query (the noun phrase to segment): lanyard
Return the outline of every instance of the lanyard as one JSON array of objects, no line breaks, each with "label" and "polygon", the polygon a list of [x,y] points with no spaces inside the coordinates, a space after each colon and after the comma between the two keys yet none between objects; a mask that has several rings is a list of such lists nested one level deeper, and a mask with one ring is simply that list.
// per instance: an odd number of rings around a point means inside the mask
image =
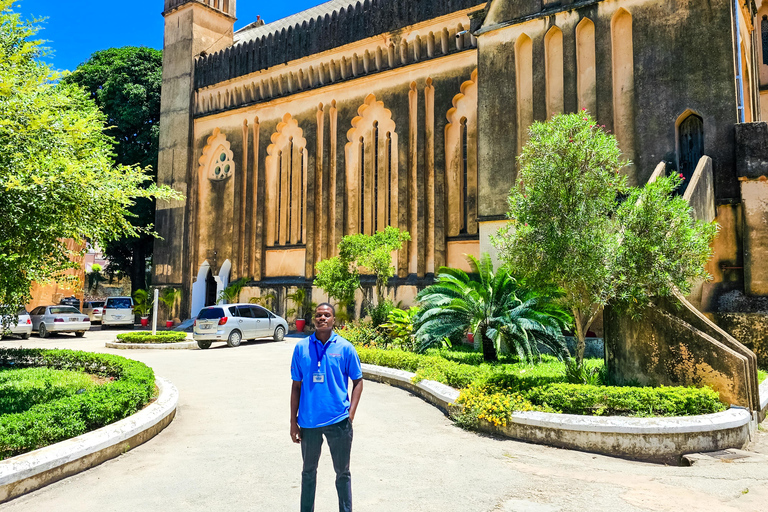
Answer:
[{"label": "lanyard", "polygon": [[313,341],[313,347],[316,354],[318,369],[319,370],[321,366],[321,362],[331,343],[330,338],[323,346],[322,352],[319,351],[317,347],[318,340]]}]

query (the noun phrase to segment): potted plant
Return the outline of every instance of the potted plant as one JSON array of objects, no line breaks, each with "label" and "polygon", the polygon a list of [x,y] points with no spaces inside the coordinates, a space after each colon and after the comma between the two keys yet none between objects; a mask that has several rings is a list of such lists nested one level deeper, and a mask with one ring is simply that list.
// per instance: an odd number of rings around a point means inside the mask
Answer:
[{"label": "potted plant", "polygon": [[141,318],[141,326],[145,328],[148,324],[148,317],[152,306],[152,302],[147,291],[143,289],[140,289],[135,291],[133,295],[134,303],[134,309],[135,313],[139,314]]},{"label": "potted plant", "polygon": [[168,314],[170,319],[166,321],[166,328],[172,328],[174,324],[173,319],[172,321],[173,308],[176,302],[181,296],[181,289],[172,287],[162,289],[159,299],[168,309]]},{"label": "potted plant", "polygon": [[307,296],[306,293],[306,289],[298,287],[294,293],[287,295],[286,298],[293,302],[295,307],[287,311],[287,316],[296,313],[295,325],[298,332],[303,332],[306,324],[306,321],[303,314],[304,304]]}]

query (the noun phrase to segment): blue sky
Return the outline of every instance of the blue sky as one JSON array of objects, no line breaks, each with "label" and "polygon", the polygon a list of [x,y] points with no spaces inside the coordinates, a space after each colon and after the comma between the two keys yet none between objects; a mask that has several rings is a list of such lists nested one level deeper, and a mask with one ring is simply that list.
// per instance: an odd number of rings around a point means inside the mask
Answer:
[{"label": "blue sky", "polygon": [[[46,45],[54,54],[45,58],[57,70],[73,69],[97,50],[122,46],[145,46],[162,49],[163,41],[163,0],[132,0],[128,1],[104,0],[82,0],[78,2],[63,0],[21,0],[14,5],[13,11],[19,12],[27,19],[45,17],[46,21],[41,24],[42,29],[36,38],[46,40]],[[294,0],[290,2],[273,2],[261,0],[238,0],[236,30],[256,20],[258,14],[269,23],[318,4],[325,0]]]}]

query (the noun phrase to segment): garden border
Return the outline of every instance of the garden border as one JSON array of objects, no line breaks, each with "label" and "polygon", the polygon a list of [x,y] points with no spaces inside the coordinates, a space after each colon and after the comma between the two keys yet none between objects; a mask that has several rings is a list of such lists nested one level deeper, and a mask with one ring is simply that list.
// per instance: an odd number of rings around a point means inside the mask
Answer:
[{"label": "garden border", "polygon": [[200,348],[195,340],[187,340],[189,341],[184,341],[169,343],[131,343],[109,342],[104,343],[106,348],[121,349],[123,350],[128,349],[145,349],[168,350],[196,350]]},{"label": "garden border", "polygon": [[[508,426],[495,426],[485,420],[480,423],[480,431],[529,442],[650,462],[680,465],[682,456],[690,453],[714,451],[732,448],[743,449],[750,441],[752,431],[756,426],[752,415],[747,410],[735,407],[723,412],[697,416],[640,418],[628,417],[604,417],[549,413],[535,411],[514,413]],[[454,404],[460,393],[452,387],[433,381],[423,380],[417,383],[411,381],[415,373],[367,364],[362,364],[364,378],[385,383],[410,391],[436,406],[445,413],[458,412],[462,406]],[[761,404],[768,406],[768,379],[761,386]]]},{"label": "garden border", "polygon": [[148,441],[164,429],[175,417],[179,393],[173,383],[157,376],[155,382],[159,390],[159,397],[145,408],[126,418],[101,428],[67,440],[23,454],[0,461],[0,504],[91,468],[126,452]]}]

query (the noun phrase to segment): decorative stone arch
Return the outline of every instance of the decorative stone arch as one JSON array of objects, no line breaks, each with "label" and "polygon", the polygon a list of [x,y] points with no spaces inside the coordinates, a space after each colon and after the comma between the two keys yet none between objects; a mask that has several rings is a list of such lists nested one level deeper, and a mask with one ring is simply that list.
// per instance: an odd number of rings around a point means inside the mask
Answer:
[{"label": "decorative stone arch", "polygon": [[233,158],[233,153],[230,147],[230,143],[217,126],[214,130],[212,135],[208,138],[204,147],[202,156],[198,160],[200,166],[199,171],[201,177],[205,176],[212,181],[223,181],[234,175],[235,171],[235,164]]},{"label": "decorative stone arch", "polygon": [[228,286],[231,270],[231,263],[228,258],[222,265],[217,275],[213,275],[213,285],[216,290],[209,290],[208,287],[209,276],[214,270],[206,259],[200,266],[196,279],[192,284],[191,315],[192,318],[196,317],[202,308],[206,306],[206,298],[209,293],[213,292],[215,298],[213,302],[216,303],[221,292]]},{"label": "decorative stone arch", "polygon": [[476,68],[471,75],[471,79],[461,85],[461,92],[453,98],[453,106],[446,114],[448,122],[445,129],[446,173],[446,208],[447,224],[446,235],[450,237],[465,234],[477,234],[477,97],[478,89],[477,82],[478,72]]},{"label": "decorative stone arch", "polygon": [[682,193],[691,179],[701,157],[704,156],[704,123],[703,116],[699,113],[691,109],[686,109],[675,121],[677,169],[684,176],[685,180],[681,188],[680,193]]},{"label": "decorative stone arch", "polygon": [[347,131],[348,142],[345,147],[347,199],[347,234],[361,233],[372,234],[383,229],[388,225],[397,225],[398,209],[398,139],[391,111],[385,108],[383,102],[376,100],[375,95],[369,94],[362,105],[358,109],[358,114],[352,121],[352,128]]},{"label": "decorative stone arch", "polygon": [[633,43],[633,20],[629,11],[622,7],[617,10],[611,20],[612,71],[613,91],[614,123],[613,130],[625,158],[634,161],[634,66]]},{"label": "decorative stone arch", "polygon": [[595,38],[595,26],[593,21],[589,18],[585,17],[579,23],[576,28],[577,77],[577,85],[578,105],[580,109],[585,109],[595,117],[597,113],[596,82],[596,61]]},{"label": "decorative stone arch", "polygon": [[528,139],[528,128],[533,122],[533,49],[532,40],[527,34],[523,33],[518,36],[515,42],[516,90],[517,88],[517,109],[518,155],[521,151]]},{"label": "decorative stone arch", "polygon": [[558,26],[552,26],[544,37],[545,55],[546,99],[547,117],[564,112],[564,84],[563,71],[564,67],[563,54],[563,32]]},{"label": "decorative stone arch", "polygon": [[306,240],[306,204],[308,157],[307,144],[297,120],[287,112],[271,137],[271,143],[268,147],[265,164],[266,172],[267,237],[266,243],[267,247],[305,244]]}]

